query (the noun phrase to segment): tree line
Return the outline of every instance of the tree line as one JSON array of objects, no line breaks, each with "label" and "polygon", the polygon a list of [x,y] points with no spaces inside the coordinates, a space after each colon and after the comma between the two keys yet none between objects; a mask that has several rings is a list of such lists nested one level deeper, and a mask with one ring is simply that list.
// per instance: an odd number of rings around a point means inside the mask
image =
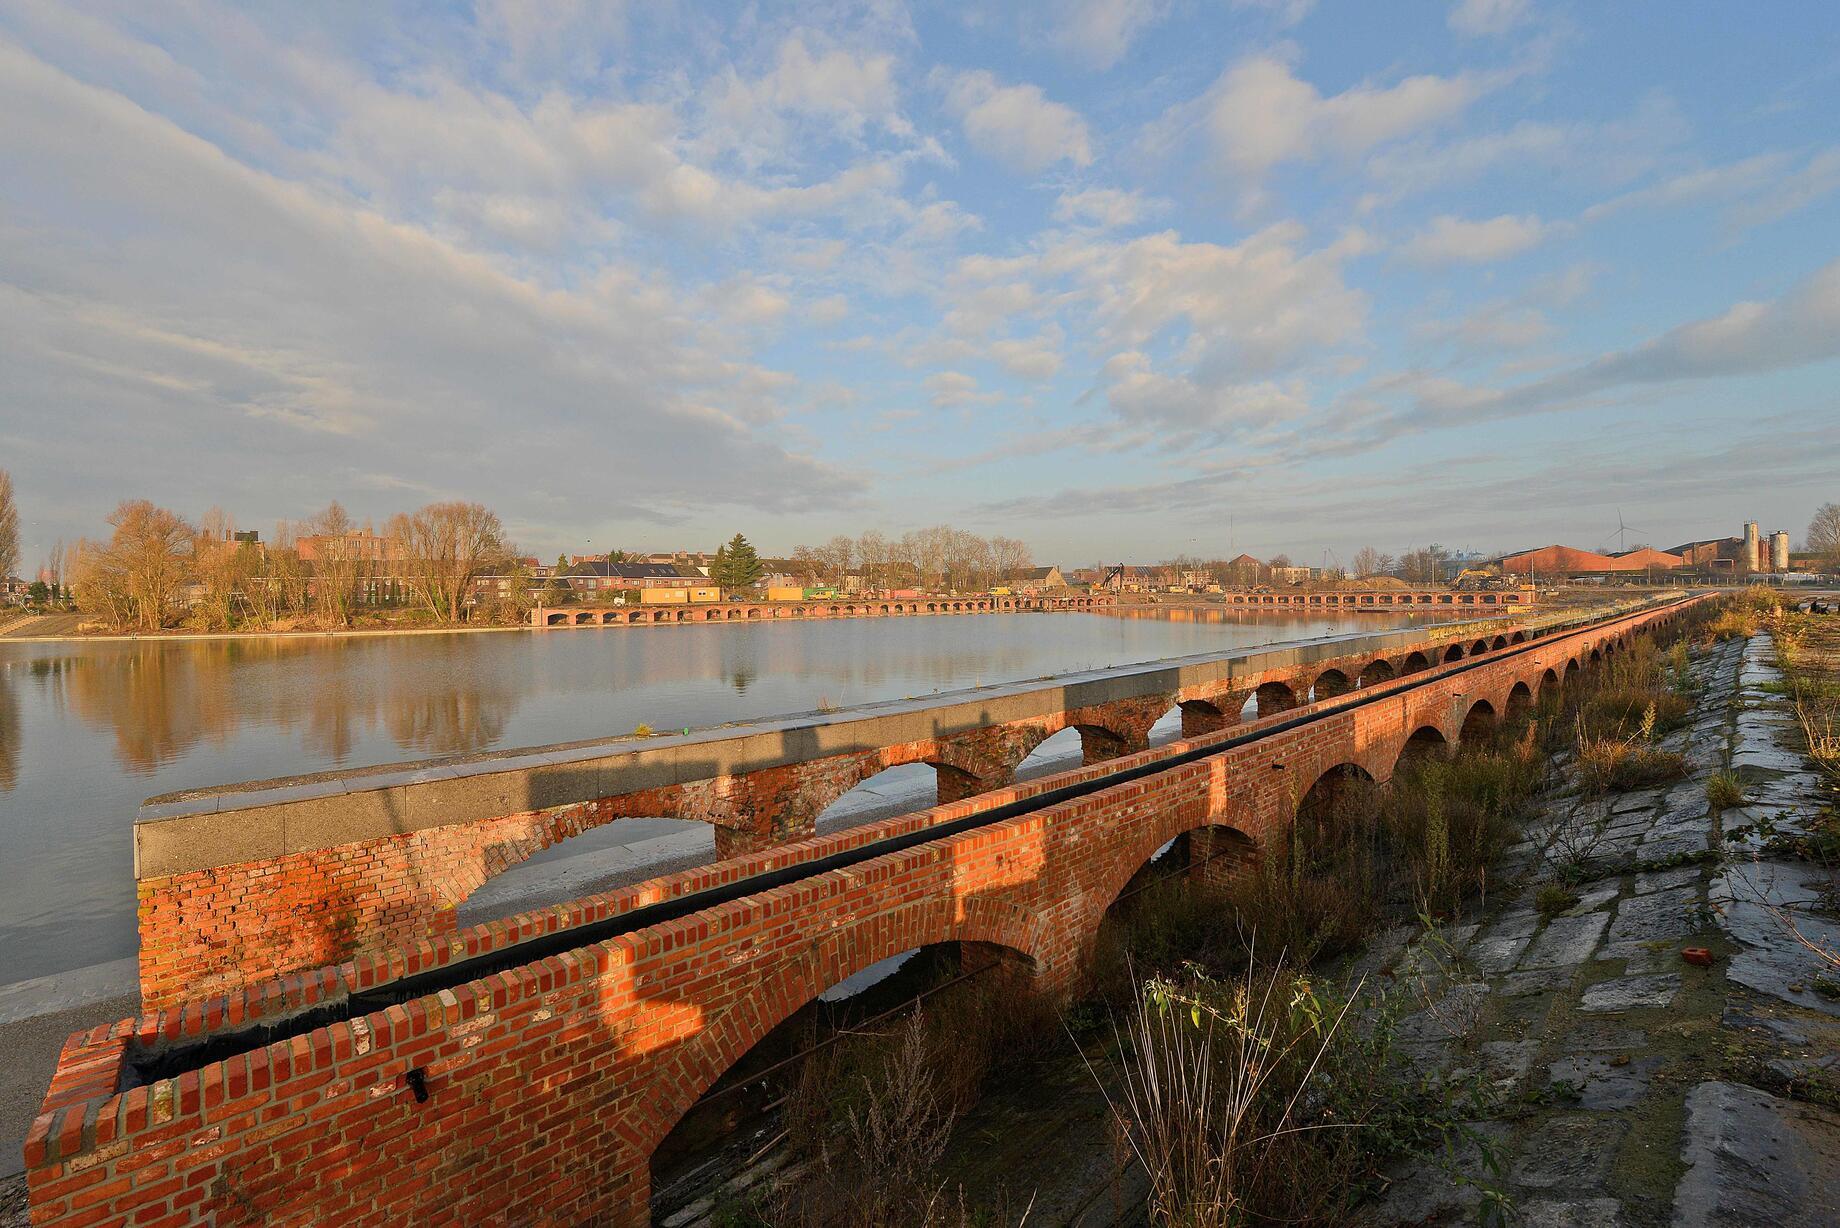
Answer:
[{"label": "tree line", "polygon": [[[200,630],[267,629],[302,619],[330,628],[349,628],[366,607],[400,607],[438,624],[455,624],[473,615],[469,602],[479,577],[519,570],[497,514],[477,503],[445,500],[390,518],[380,535],[354,521],[337,501],[301,522],[280,522],[269,544],[241,533],[221,510],[213,508],[196,524],[147,500],[124,500],[106,520],[112,532],[106,541],[79,540],[64,556],[72,596],[79,611],[115,629],[151,632],[181,622]],[[504,600],[514,603],[526,597],[521,583]]]},{"label": "tree line", "polygon": [[849,574],[859,575],[865,587],[877,589],[908,587],[971,592],[1015,581],[1033,565],[1029,546],[1018,539],[1002,536],[986,537],[945,524],[907,532],[894,540],[873,529],[857,536],[837,535],[820,545],[798,545],[790,559],[822,582],[841,583]]}]

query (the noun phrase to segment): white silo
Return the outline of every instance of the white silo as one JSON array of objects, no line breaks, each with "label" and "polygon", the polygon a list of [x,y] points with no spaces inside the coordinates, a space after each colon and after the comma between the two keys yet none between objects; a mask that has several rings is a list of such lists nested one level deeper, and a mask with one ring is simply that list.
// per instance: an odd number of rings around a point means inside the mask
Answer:
[{"label": "white silo", "polygon": [[1767,560],[1762,556],[1760,532],[1758,522],[1750,521],[1744,523],[1743,536],[1743,550],[1740,562],[1741,568],[1748,571],[1762,571],[1767,569]]},{"label": "white silo", "polygon": [[1778,573],[1787,573],[1790,567],[1790,537],[1788,532],[1779,529],[1770,536],[1770,555],[1771,571]]}]

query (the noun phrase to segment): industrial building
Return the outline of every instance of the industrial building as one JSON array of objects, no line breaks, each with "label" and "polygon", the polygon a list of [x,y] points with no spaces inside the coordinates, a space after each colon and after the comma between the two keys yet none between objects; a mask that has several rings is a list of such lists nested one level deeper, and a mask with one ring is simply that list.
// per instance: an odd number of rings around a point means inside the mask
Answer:
[{"label": "industrial building", "polygon": [[1711,576],[1738,576],[1788,572],[1791,563],[1789,534],[1781,529],[1765,537],[1755,521],[1747,522],[1738,536],[1691,542],[1664,551],[1642,546],[1618,553],[1595,552],[1556,544],[1502,556],[1490,562],[1504,573],[1540,578],[1628,575],[1651,575],[1668,570]]},{"label": "industrial building", "polygon": [[1790,534],[1779,529],[1765,538],[1760,532],[1758,522],[1745,522],[1740,536],[1691,542],[1675,547],[1671,552],[1681,557],[1685,566],[1715,574],[1734,575],[1787,572],[1790,567]]}]

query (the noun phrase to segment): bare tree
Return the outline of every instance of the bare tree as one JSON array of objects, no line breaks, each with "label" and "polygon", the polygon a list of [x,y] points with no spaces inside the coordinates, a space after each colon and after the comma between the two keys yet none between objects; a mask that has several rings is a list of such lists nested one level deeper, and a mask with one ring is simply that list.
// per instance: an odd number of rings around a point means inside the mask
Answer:
[{"label": "bare tree", "polygon": [[367,570],[363,542],[346,510],[335,500],[304,523],[304,537],[312,537],[311,588],[313,602],[321,619],[333,627],[347,627],[350,623],[358,596],[361,573]]},{"label": "bare tree", "polygon": [[19,564],[18,520],[12,480],[9,472],[0,468],[0,581],[15,574]]},{"label": "bare tree", "polygon": [[461,620],[476,579],[504,562],[507,554],[502,525],[497,515],[479,503],[452,501],[430,504],[410,515],[393,518],[389,535],[398,541],[405,556],[403,564],[417,599],[440,621],[452,623]]},{"label": "bare tree", "polygon": [[62,539],[57,539],[46,556],[45,569],[48,583],[52,590],[53,599],[57,600],[65,579],[66,546]]},{"label": "bare tree", "polygon": [[996,578],[999,582],[1010,582],[1018,579],[1033,566],[1032,555],[1029,545],[1018,539],[998,535],[990,541]]},{"label": "bare tree", "polygon": [[163,627],[173,610],[191,558],[194,535],[192,527],[179,515],[145,500],[123,501],[107,520],[114,530],[108,546],[83,545],[79,551],[79,565],[75,585],[80,606],[118,626],[132,626],[149,632]]},{"label": "bare tree", "polygon": [[1364,546],[1353,555],[1351,564],[1355,577],[1366,578],[1382,573],[1389,559],[1372,546]]},{"label": "bare tree", "polygon": [[1840,566],[1840,503],[1828,502],[1819,507],[1812,518],[1807,531],[1805,545],[1808,550],[1824,559],[1831,565]]},{"label": "bare tree", "polygon": [[860,534],[855,547],[857,560],[862,572],[865,584],[871,587],[886,587],[889,558],[889,544],[881,532],[870,530]]},{"label": "bare tree", "polygon": [[202,590],[202,599],[197,609],[211,629],[227,629],[235,622],[239,608],[245,600],[244,590],[251,571],[251,554],[234,539],[234,525],[220,508],[212,507],[203,516],[192,549],[193,570]]}]

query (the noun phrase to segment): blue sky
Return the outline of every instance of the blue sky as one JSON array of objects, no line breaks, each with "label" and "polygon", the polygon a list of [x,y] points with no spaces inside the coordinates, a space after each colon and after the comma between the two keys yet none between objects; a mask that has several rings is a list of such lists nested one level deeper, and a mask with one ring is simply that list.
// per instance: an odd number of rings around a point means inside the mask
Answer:
[{"label": "blue sky", "polygon": [[531,551],[708,545],[740,529],[771,551],[871,527],[894,533],[940,521],[1026,539],[1044,562],[1284,551],[1307,562],[1429,542],[1482,549],[1613,542],[1618,512],[1656,545],[1733,532],[1748,517],[1799,535],[1815,505],[1840,494],[1840,9],[1823,4],[1083,0],[1043,5],[628,5],[502,0],[470,6],[0,3],[0,465],[14,471],[29,562],[54,539],[95,533],[118,497],[143,495],[195,515],[214,505],[262,530],[336,499],[376,519],[434,498],[480,498]]}]

